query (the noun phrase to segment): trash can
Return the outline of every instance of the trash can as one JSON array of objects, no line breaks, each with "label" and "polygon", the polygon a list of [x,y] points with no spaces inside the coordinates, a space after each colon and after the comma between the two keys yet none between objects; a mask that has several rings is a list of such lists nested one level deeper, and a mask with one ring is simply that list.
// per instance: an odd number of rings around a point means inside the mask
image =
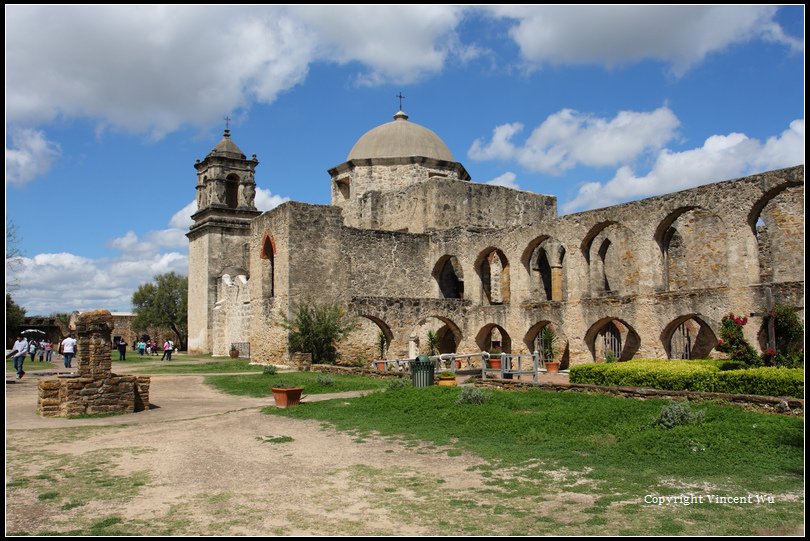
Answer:
[{"label": "trash can", "polygon": [[421,355],[416,358],[411,367],[412,377],[412,381],[413,387],[426,387],[434,385],[434,364],[427,355]]}]

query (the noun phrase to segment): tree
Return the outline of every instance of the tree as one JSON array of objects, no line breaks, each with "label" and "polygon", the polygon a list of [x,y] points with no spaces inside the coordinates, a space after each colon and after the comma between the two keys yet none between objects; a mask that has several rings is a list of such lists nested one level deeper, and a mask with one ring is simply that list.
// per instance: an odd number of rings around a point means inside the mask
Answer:
[{"label": "tree", "polygon": [[180,349],[185,349],[187,337],[188,297],[188,279],[173,272],[155,276],[153,283],[144,284],[140,286],[133,295],[132,302],[136,315],[132,324],[134,329],[144,329],[148,327],[158,327],[169,328],[175,333]]},{"label": "tree", "polygon": [[10,294],[6,293],[6,345],[9,346],[14,342],[19,327],[24,324],[24,321],[26,309],[16,304]]},{"label": "tree", "polygon": [[19,281],[18,274],[22,266],[22,258],[23,254],[20,248],[20,238],[17,226],[13,221],[7,220],[6,225],[6,274],[8,278],[6,284],[7,290],[15,290],[19,285]]},{"label": "tree", "polygon": [[282,322],[282,326],[289,331],[289,346],[291,352],[312,353],[313,363],[332,364],[336,363],[338,352],[335,344],[358,328],[354,318],[349,316],[341,306],[334,302],[319,304],[306,300],[297,306],[292,319],[285,317]]}]

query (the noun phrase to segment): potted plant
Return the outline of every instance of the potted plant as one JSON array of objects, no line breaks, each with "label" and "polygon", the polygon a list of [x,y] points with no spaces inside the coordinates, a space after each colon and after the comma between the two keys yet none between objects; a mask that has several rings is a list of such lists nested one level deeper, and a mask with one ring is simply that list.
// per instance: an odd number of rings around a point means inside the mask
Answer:
[{"label": "potted plant", "polygon": [[489,364],[489,368],[494,369],[501,370],[501,357],[502,351],[499,349],[495,349],[490,351],[489,350],[490,357]]},{"label": "potted plant", "polygon": [[291,385],[288,385],[283,382],[277,382],[272,388],[273,395],[276,406],[283,409],[299,405],[303,389],[302,387],[295,387]]},{"label": "potted plant", "polygon": [[440,346],[440,341],[437,333],[430,329],[427,333],[427,347],[429,356],[434,356],[438,354]]},{"label": "potted plant", "polygon": [[554,360],[556,349],[557,336],[551,327],[547,325],[541,330],[540,339],[540,344],[542,353],[543,363],[546,369],[546,372],[550,374],[559,372],[560,362]]},{"label": "potted plant", "polygon": [[234,345],[232,345],[230,349],[229,354],[230,358],[234,359],[238,359],[240,355],[238,348]]},{"label": "potted plant", "polygon": [[447,370],[449,371],[444,371],[439,374],[438,379],[438,386],[457,386],[456,380],[456,376],[454,372]]}]

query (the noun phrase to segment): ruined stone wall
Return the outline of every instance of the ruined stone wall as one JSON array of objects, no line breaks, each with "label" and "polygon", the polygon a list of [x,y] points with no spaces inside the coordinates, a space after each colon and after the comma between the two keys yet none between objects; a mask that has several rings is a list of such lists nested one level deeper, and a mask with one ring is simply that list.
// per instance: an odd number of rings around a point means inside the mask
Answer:
[{"label": "ruined stone wall", "polygon": [[228,355],[232,344],[243,342],[249,342],[249,334],[251,311],[250,306],[251,300],[247,277],[243,274],[232,276],[225,274],[218,281],[218,288],[217,301],[213,310],[213,338],[212,355]]},{"label": "ruined stone wall", "polygon": [[354,200],[353,205],[345,209],[346,224],[360,228],[411,232],[418,233],[436,229],[459,227],[505,228],[539,223],[556,217],[556,201],[553,197],[496,186],[442,178],[432,178],[417,185],[409,185],[399,190],[386,192],[370,190]]},{"label": "ruined stone wall", "polygon": [[[452,229],[428,233],[428,256],[423,256],[424,235],[388,236],[389,242],[360,242],[363,260],[392,262],[379,268],[354,268],[351,273],[352,311],[374,319],[375,323],[393,334],[388,357],[407,356],[414,351],[410,340],[431,317],[459,329],[458,351],[478,351],[484,334],[494,329],[508,336],[513,352],[528,352],[540,327],[551,323],[565,342],[559,345],[567,362],[578,363],[603,358],[605,326],[612,322],[620,331],[621,357],[666,357],[678,321],[693,321],[700,326],[701,343],[719,332],[719,321],[729,312],[741,314],[764,310],[764,291],[760,284],[757,239],[750,224],[750,214],[762,212],[801,239],[797,224],[803,224],[803,200],[797,196],[803,183],[803,167],[798,167],[692,189],[681,192],[544,221],[539,226],[497,230]],[[538,246],[550,239],[564,251],[560,267],[563,301],[550,301],[539,295],[531,260]],[[503,253],[509,291],[501,304],[487,303],[481,264],[494,248]],[[446,256],[456,256],[464,278],[464,299],[442,299],[438,282],[431,270]],[[801,280],[786,280],[773,287],[776,302],[801,307],[804,299],[794,293]],[[803,269],[803,247],[791,243],[792,252],[773,264],[784,269]],[[670,251],[663,241],[670,228],[680,229],[681,245]],[[753,344],[760,323],[757,317],[744,330]],[[611,241],[603,259],[598,252],[605,240]],[[379,232],[368,232],[367,238],[383,238]],[[425,284],[431,285],[431,294],[424,296]]]},{"label": "ruined stone wall", "polygon": [[77,357],[78,373],[49,380],[41,380],[38,384],[38,412],[44,416],[68,416],[98,413],[131,413],[144,410],[149,407],[149,395],[150,377],[120,375],[110,373],[111,360],[110,353],[112,317],[109,311],[102,310],[81,313],[77,319],[78,347]]}]

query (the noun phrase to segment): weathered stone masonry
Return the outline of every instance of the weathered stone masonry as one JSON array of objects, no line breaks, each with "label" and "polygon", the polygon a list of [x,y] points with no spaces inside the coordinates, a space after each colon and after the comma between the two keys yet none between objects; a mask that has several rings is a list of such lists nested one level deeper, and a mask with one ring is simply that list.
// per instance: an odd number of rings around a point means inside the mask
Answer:
[{"label": "weathered stone masonry", "polygon": [[110,342],[113,316],[107,310],[97,310],[80,314],[77,319],[78,349],[77,358],[78,370],[76,374],[61,376],[57,379],[41,380],[38,385],[38,412],[44,416],[68,416],[97,413],[132,413],[149,408],[149,394],[150,378],[143,376],[117,375],[111,372]]},{"label": "weathered stone masonry", "polygon": [[[369,360],[376,355],[380,331],[388,338],[387,357],[405,357],[424,350],[427,330],[439,332],[442,351],[470,352],[496,348],[517,353],[538,349],[543,327],[551,328],[557,336],[555,357],[565,365],[603,360],[611,355],[623,360],[635,357],[690,358],[713,356],[721,318],[728,313],[763,312],[766,288],[771,288],[776,302],[802,310],[804,281],[804,166],[779,170],[587,212],[558,216],[555,197],[473,183],[436,135],[399,117],[363,136],[350,153],[348,161],[330,170],[333,200],[330,206],[290,202],[250,220],[248,232],[242,220],[239,241],[209,257],[209,264],[190,253],[190,333],[216,338],[206,351],[224,354],[229,342],[249,341],[253,360],[278,363],[287,357],[286,331],[277,323],[303,299],[336,301],[361,318],[361,328],[340,347],[344,358]],[[217,215],[219,224],[233,218],[227,209],[200,209],[190,235],[191,243],[210,242],[224,234],[201,234],[204,217]],[[744,330],[752,343],[761,344],[760,319],[753,317]],[[194,277],[208,276],[208,294],[192,289]],[[214,326],[202,327],[203,308],[218,312]],[[238,286],[238,295],[217,285],[229,282]],[[192,295],[200,295],[196,315],[191,313]]]}]

